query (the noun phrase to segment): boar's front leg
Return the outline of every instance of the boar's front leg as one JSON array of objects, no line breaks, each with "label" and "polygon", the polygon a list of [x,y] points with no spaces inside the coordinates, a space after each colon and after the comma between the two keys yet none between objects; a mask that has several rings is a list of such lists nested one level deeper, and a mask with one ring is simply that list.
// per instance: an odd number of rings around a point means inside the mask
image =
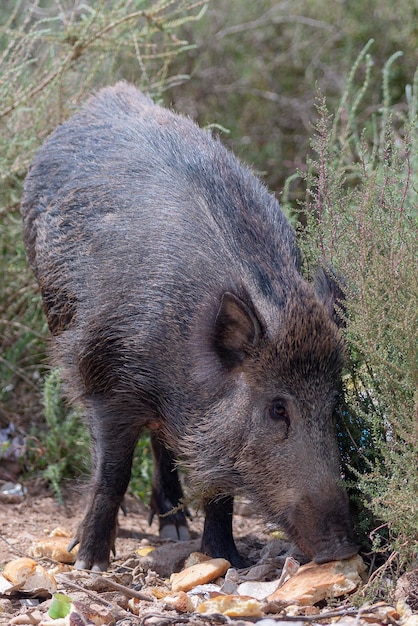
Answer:
[{"label": "boar's front leg", "polygon": [[151,522],[155,513],[159,518],[159,533],[162,538],[184,541],[190,539],[189,531],[187,526],[186,515],[189,515],[187,509],[180,510],[184,496],[178,474],[175,457],[171,451],[166,448],[163,442],[155,432],[151,432],[151,444],[154,462],[152,495],[150,504],[151,510],[149,522]]},{"label": "boar's front leg", "polygon": [[226,559],[235,567],[240,568],[245,567],[245,562],[239,554],[235,545],[232,531],[233,509],[233,496],[226,496],[213,499],[207,502],[204,507],[205,513],[205,521],[201,547],[202,552],[214,558],[221,557]]},{"label": "boar's front leg", "polygon": [[92,441],[93,481],[86,513],[75,538],[69,548],[79,543],[80,547],[75,567],[79,569],[91,569],[97,571],[105,571],[108,567],[111,549],[115,553],[115,540],[117,525],[117,516],[130,480],[133,455],[140,432],[140,428],[130,416],[115,416],[114,412],[107,410],[103,403],[99,402],[95,399],[92,414],[89,421]]}]

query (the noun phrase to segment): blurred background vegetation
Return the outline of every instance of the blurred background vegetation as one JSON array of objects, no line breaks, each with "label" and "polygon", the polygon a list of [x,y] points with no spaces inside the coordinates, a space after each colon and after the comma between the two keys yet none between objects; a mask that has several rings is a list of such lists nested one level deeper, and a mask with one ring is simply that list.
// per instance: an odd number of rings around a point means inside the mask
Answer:
[{"label": "blurred background vegetation", "polygon": [[[345,379],[347,403],[342,407],[339,434],[346,476],[350,481],[353,506],[363,543],[369,533],[374,553],[398,554],[398,563],[410,563],[417,558],[418,526],[418,441],[416,332],[417,328],[417,277],[416,266],[418,166],[417,103],[418,4],[413,0],[371,0],[366,3],[359,0],[257,0],[3,0],[0,13],[0,428],[11,433],[1,445],[3,471],[12,460],[31,475],[40,471],[60,494],[62,479],[83,473],[88,442],[79,417],[62,403],[58,374],[47,367],[47,330],[36,285],[26,265],[20,227],[19,202],[25,174],[36,149],[55,126],[68,117],[93,89],[123,79],[132,81],[155,98],[194,118],[202,126],[214,125],[224,142],[257,171],[272,191],[276,193],[299,232],[307,276],[318,262],[332,265],[345,276],[347,296],[347,341],[350,360]],[[145,496],[150,475],[149,445],[144,439],[134,479],[136,488]],[[25,443],[18,455],[10,442],[19,435]],[[76,446],[80,455],[69,454]]]}]

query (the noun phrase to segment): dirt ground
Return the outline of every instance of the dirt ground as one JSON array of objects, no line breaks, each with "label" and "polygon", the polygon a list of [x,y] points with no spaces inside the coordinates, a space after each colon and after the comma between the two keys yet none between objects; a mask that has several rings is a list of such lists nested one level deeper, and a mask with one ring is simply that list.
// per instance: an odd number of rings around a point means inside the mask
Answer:
[{"label": "dirt ground", "polygon": [[[46,536],[57,527],[66,529],[69,533],[74,534],[83,516],[84,488],[80,489],[73,485],[67,491],[64,505],[59,505],[55,497],[41,484],[32,483],[27,486],[27,493],[22,497],[0,497],[0,571],[12,560],[30,554],[30,549],[34,541]],[[120,513],[118,536],[116,542],[117,555],[112,560],[109,572],[116,572],[135,555],[137,549],[146,546],[158,546],[165,543],[158,536],[158,522],[154,519],[150,526],[148,520],[149,512],[148,507],[135,497],[129,495],[126,499],[126,515]],[[263,521],[242,503],[241,508],[244,515],[234,515],[234,532],[239,549],[247,554],[251,548],[258,550],[272,538]],[[159,569],[158,576],[167,577],[172,573],[169,569],[180,569],[184,559],[191,551],[199,549],[200,537],[203,527],[203,516],[195,513],[190,524],[192,542],[185,542],[183,549],[177,544],[180,549],[177,557],[170,552],[166,562],[162,561],[155,569]],[[6,602],[0,611],[0,624],[8,624],[11,617],[19,612],[21,598],[17,595]]]},{"label": "dirt ground", "polygon": [[[168,543],[159,539],[157,520],[148,525],[148,508],[136,498],[128,496],[126,501],[127,515],[119,515],[119,530],[116,542],[117,557],[113,558],[106,578],[74,570],[57,575],[58,591],[70,595],[73,600],[95,607],[104,613],[103,621],[93,623],[112,626],[155,625],[160,626],[190,623],[199,626],[227,623],[231,626],[249,626],[253,623],[261,624],[260,618],[235,619],[221,615],[211,618],[169,609],[163,600],[143,601],[129,597],[136,593],[167,589],[167,581],[171,573],[180,570],[186,556],[191,552],[198,551],[203,524],[203,516],[197,513],[190,525],[192,540],[188,542]],[[33,542],[47,535],[57,527],[63,528],[73,535],[83,516],[83,492],[75,486],[69,489],[63,506],[59,506],[56,500],[42,484],[31,483],[27,493],[19,497],[0,497],[0,571],[9,561],[29,554]],[[247,503],[238,503],[238,512],[234,517],[234,533],[238,548],[244,557],[257,562],[264,547],[274,541],[281,544],[283,554],[301,558],[285,540],[272,539],[271,529],[253,512]],[[12,593],[0,593],[0,625],[25,623],[42,626],[52,599],[41,601],[37,608],[30,607],[22,608],[22,602],[27,602],[27,595],[17,591]],[[380,626],[387,624],[394,626],[418,626],[418,600],[412,616],[413,622],[408,622],[405,614],[397,614],[394,608],[390,618],[374,609],[373,618],[364,621],[349,599],[341,598],[331,608],[338,616],[340,626],[366,626],[373,621]],[[278,622],[296,620],[298,626],[317,618],[319,623],[331,624],[330,607],[324,604],[319,607],[310,607],[314,614],[297,613],[298,618],[282,612],[267,614],[272,621],[262,626],[271,626]],[[137,550],[152,547],[158,557],[138,555]],[[277,566],[282,568],[285,557],[279,556]],[[418,573],[415,582],[413,594],[418,594]],[[26,612],[28,621],[22,623],[22,612]],[[48,559],[41,562],[47,567],[53,565]],[[57,626],[69,626],[68,622],[56,622]],[[91,624],[91,622],[73,622],[79,624]],[[131,611],[137,611],[138,615],[133,615]],[[138,603],[132,608],[131,602]]]},{"label": "dirt ground", "polygon": [[[62,527],[74,534],[84,515],[83,503],[86,490],[73,485],[66,491],[64,505],[59,505],[56,498],[41,484],[32,483],[28,488],[28,493],[22,497],[0,498],[0,570],[10,560],[19,556],[26,556],[33,541],[47,534],[57,527]],[[125,498],[126,516],[121,512],[119,516],[119,528],[116,548],[118,561],[125,559],[137,549],[139,544],[149,542],[159,542],[158,533],[158,523],[155,518],[149,525],[149,508],[137,498],[131,495]],[[234,516],[234,535],[238,542],[241,537],[245,537],[246,542],[267,542],[271,537],[269,530],[261,518],[252,512],[250,505],[242,503],[237,506],[238,511]],[[193,511],[193,520],[189,523],[192,539],[198,539],[203,528],[203,517],[201,513]]]}]

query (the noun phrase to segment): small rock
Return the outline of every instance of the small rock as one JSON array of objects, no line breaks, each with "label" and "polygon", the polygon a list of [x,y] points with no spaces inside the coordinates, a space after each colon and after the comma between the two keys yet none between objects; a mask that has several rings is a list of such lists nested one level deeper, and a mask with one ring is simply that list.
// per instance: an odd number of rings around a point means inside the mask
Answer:
[{"label": "small rock", "polygon": [[280,568],[277,561],[272,561],[268,563],[257,564],[250,567],[246,573],[241,574],[241,578],[250,581],[254,580],[256,581],[270,578],[277,578],[280,572]]},{"label": "small rock", "polygon": [[189,541],[170,542],[160,545],[147,555],[141,558],[141,568],[145,571],[151,570],[155,572],[163,578],[168,578],[174,572],[178,571],[182,568],[186,558],[193,552],[196,552],[200,546],[200,539]]},{"label": "small rock", "polygon": [[191,566],[177,573],[172,574],[170,578],[171,585],[174,592],[181,591],[187,591],[198,585],[207,583],[223,575],[231,565],[227,560],[220,558],[216,559],[211,559]]},{"label": "small rock", "polygon": [[238,571],[232,567],[227,570],[223,583],[221,585],[220,591],[224,594],[229,595],[233,595],[237,594],[237,589],[240,579]]}]

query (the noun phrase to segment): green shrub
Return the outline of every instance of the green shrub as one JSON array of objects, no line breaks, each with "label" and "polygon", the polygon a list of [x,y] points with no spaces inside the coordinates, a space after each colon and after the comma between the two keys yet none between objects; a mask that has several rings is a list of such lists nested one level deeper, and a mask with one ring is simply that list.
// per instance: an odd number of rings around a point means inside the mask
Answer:
[{"label": "green shrub", "polygon": [[362,52],[350,75],[346,89],[336,113],[331,115],[322,96],[318,101],[318,119],[313,146],[315,156],[308,163],[306,199],[303,209],[304,226],[301,236],[307,274],[312,274],[316,265],[332,266],[343,277],[346,296],[346,337],[351,366],[345,377],[346,399],[345,426],[340,435],[347,472],[358,480],[356,491],[385,532],[373,532],[373,549],[397,551],[401,562],[410,562],[417,556],[418,536],[418,487],[417,352],[418,278],[417,270],[418,166],[418,71],[407,90],[406,105],[391,103],[391,80],[398,55],[391,57],[382,72],[382,101],[378,110],[366,118],[360,114],[362,102],[372,81],[373,64],[368,52],[370,42]]},{"label": "green shrub", "polygon": [[29,462],[40,471],[41,475],[50,482],[51,486],[59,501],[63,501],[62,484],[65,479],[76,478],[86,473],[88,469],[89,448],[87,431],[77,410],[69,410],[62,397],[60,369],[52,369],[46,377],[43,388],[43,413],[46,425],[33,428],[31,436],[27,438],[28,458]]},{"label": "green shrub", "polygon": [[[400,49],[405,53],[393,69],[391,94],[397,102],[403,97],[406,85],[415,68],[418,33],[418,6],[415,0],[399,0],[394,11],[393,0],[379,0],[339,2],[332,0],[294,0],[290,2],[274,0],[211,0],[206,14],[199,23],[185,24],[181,32],[198,45],[181,58],[181,72],[185,69],[191,78],[185,85],[171,89],[168,95],[175,108],[188,112],[203,125],[216,121],[231,131],[222,138],[239,155],[263,174],[269,187],[280,195],[285,179],[305,162],[315,113],[315,95],[318,86],[325,95],[332,111],[336,107],[344,88],[345,78],[359,52],[370,38],[375,38],[373,53],[375,65],[379,71],[391,55]],[[378,102],[380,88],[378,73],[374,73],[366,97],[364,114]],[[294,185],[291,191],[298,199],[304,190]]]},{"label": "green shrub", "polygon": [[[49,482],[59,502],[63,502],[63,486],[66,480],[79,478],[89,473],[89,438],[87,428],[83,421],[81,412],[76,409],[70,409],[64,400],[60,370],[56,368],[49,371],[45,378],[42,397],[43,413],[45,424],[37,424],[26,439],[26,461],[33,472],[35,468],[40,475]],[[132,470],[131,490],[144,500],[148,500],[151,493],[152,471],[152,461],[149,435],[143,435],[138,443]]]}]

